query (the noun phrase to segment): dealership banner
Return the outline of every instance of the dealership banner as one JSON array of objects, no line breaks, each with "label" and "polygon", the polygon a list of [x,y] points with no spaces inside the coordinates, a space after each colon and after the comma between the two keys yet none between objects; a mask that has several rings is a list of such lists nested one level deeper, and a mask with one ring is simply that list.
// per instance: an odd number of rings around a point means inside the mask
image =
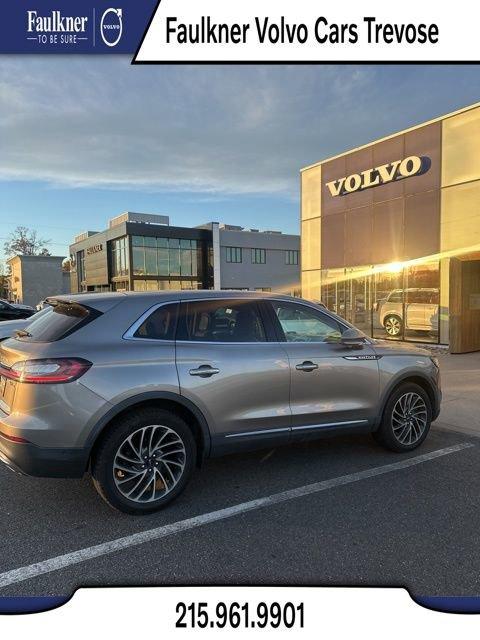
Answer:
[{"label": "dealership banner", "polygon": [[292,3],[285,0],[229,0],[102,0],[69,1],[65,0],[10,1],[3,5],[0,26],[0,53],[75,53],[79,54],[130,53],[135,63],[190,62],[225,62],[418,61],[477,61],[479,57],[477,30],[477,6],[464,0],[455,3],[455,12],[448,4],[431,6],[411,1],[397,4],[374,0],[363,6],[351,0],[329,4],[302,0]]},{"label": "dealership banner", "polygon": [[0,24],[0,53],[19,54],[107,54],[118,53],[129,54],[134,52],[142,38],[157,4],[157,0],[118,0],[87,0],[76,1],[68,0],[10,0],[3,3]]}]

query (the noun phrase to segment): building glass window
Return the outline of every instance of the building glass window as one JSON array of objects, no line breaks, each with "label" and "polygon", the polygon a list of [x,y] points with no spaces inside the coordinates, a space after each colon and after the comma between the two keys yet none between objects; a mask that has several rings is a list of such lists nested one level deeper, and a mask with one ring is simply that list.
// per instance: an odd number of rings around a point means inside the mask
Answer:
[{"label": "building glass window", "polygon": [[[169,271],[170,271],[169,275],[174,275],[179,276],[181,271],[180,250],[179,246],[173,246],[173,248],[171,243],[170,245],[169,254],[169,265],[170,263]],[[177,243],[179,242],[177,239]]]},{"label": "building glass window", "polygon": [[226,262],[229,263],[241,263],[242,261],[242,248],[240,247],[226,247]]},{"label": "building glass window", "polygon": [[111,288],[112,291],[117,291],[121,292],[130,290],[129,289],[129,282],[127,281],[117,281],[112,283]]},{"label": "building glass window", "polygon": [[202,283],[199,281],[190,279],[186,280],[178,279],[173,280],[167,279],[140,279],[136,278],[133,282],[133,291],[155,291],[178,290],[196,290],[202,288]]},{"label": "building glass window", "polygon": [[132,249],[133,251],[133,275],[145,275],[145,251],[143,247],[136,246],[134,245]]},{"label": "building glass window", "polygon": [[127,243],[128,241],[126,236],[116,239],[111,242],[111,271],[113,277],[124,276],[128,275],[129,269],[127,254],[128,256],[127,247]]},{"label": "building glass window", "polygon": [[266,262],[266,250],[264,249],[255,248],[251,250],[251,259],[253,264],[265,264]]},{"label": "building glass window", "polygon": [[157,251],[156,247],[149,246],[145,246],[145,275],[158,275],[157,258]]},{"label": "building glass window", "polygon": [[198,277],[200,269],[202,252],[196,240],[171,238],[132,236],[133,276],[175,276]]},{"label": "building glass window", "polygon": [[285,264],[290,265],[298,265],[299,257],[299,251],[297,250],[286,250],[285,253]]},{"label": "building glass window", "polygon": [[85,251],[83,250],[77,253],[77,283],[78,291],[86,291],[86,285],[85,280],[86,282],[85,259]]},{"label": "building glass window", "polygon": [[411,265],[399,263],[354,269],[331,269],[322,271],[321,300],[327,307],[373,337],[383,339],[439,343],[439,320],[440,274],[438,261]]},{"label": "building glass window", "polygon": [[133,282],[133,290],[136,291],[145,291],[146,289],[146,284],[145,280],[135,279]]},{"label": "building glass window", "polygon": [[438,343],[439,334],[439,267],[438,262],[407,266],[396,273],[384,273],[375,275],[373,312],[372,316],[373,334],[377,337],[399,340],[430,342]]},{"label": "building glass window", "polygon": [[170,272],[169,271],[169,255],[168,242],[166,247],[158,246],[157,250],[157,254],[158,274],[164,276],[168,276]]},{"label": "building glass window", "polygon": [[196,239],[191,241],[192,264],[192,276],[197,276],[199,269],[198,265],[201,260],[201,251],[197,247],[197,243]]},{"label": "building glass window", "polygon": [[190,240],[186,239],[182,239],[180,242],[180,270],[182,276],[192,276],[192,257],[191,244]]}]

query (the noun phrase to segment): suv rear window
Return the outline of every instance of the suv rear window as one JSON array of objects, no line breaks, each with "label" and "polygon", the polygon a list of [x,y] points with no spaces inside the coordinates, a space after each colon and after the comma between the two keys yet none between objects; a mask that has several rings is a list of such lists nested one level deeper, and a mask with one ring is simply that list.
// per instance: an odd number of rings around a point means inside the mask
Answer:
[{"label": "suv rear window", "polygon": [[52,301],[49,310],[31,322],[25,329],[18,332],[15,338],[23,341],[36,342],[51,342],[56,341],[71,333],[102,313],[75,302],[60,301]]}]

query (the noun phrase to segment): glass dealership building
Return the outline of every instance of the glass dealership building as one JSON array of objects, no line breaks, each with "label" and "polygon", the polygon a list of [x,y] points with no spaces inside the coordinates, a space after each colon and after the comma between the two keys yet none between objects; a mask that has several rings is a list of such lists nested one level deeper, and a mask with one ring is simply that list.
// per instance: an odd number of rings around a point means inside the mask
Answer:
[{"label": "glass dealership building", "polygon": [[448,344],[452,352],[466,352],[480,349],[480,103],[410,128],[304,168],[301,172],[301,262],[302,294],[305,298],[322,300],[326,305],[373,337],[421,342]]},{"label": "glass dealership building", "polygon": [[126,212],[109,220],[108,228],[102,231],[86,231],[76,236],[70,247],[71,270],[70,275],[71,292],[140,291],[152,291],[198,289],[228,289],[274,291],[300,295],[300,237],[275,231],[262,231],[214,222],[191,228],[172,226],[168,216],[130,212]]}]

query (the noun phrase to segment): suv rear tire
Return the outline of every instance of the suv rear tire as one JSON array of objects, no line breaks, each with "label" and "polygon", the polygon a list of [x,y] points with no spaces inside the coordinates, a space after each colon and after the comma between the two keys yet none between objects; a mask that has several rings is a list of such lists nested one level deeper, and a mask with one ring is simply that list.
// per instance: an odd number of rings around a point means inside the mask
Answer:
[{"label": "suv rear tire", "polygon": [[151,407],[138,410],[118,419],[98,445],[92,459],[92,476],[94,485],[99,494],[111,507],[129,514],[139,515],[151,513],[164,507],[181,493],[187,484],[195,468],[196,452],[196,444],[192,432],[184,420],[172,412]]},{"label": "suv rear tire", "polygon": [[432,410],[430,398],[423,388],[414,383],[402,383],[390,396],[386,404],[379,429],[373,434],[376,441],[389,450],[396,452],[403,452],[410,451],[418,447],[425,439],[429,431],[432,419]]}]

